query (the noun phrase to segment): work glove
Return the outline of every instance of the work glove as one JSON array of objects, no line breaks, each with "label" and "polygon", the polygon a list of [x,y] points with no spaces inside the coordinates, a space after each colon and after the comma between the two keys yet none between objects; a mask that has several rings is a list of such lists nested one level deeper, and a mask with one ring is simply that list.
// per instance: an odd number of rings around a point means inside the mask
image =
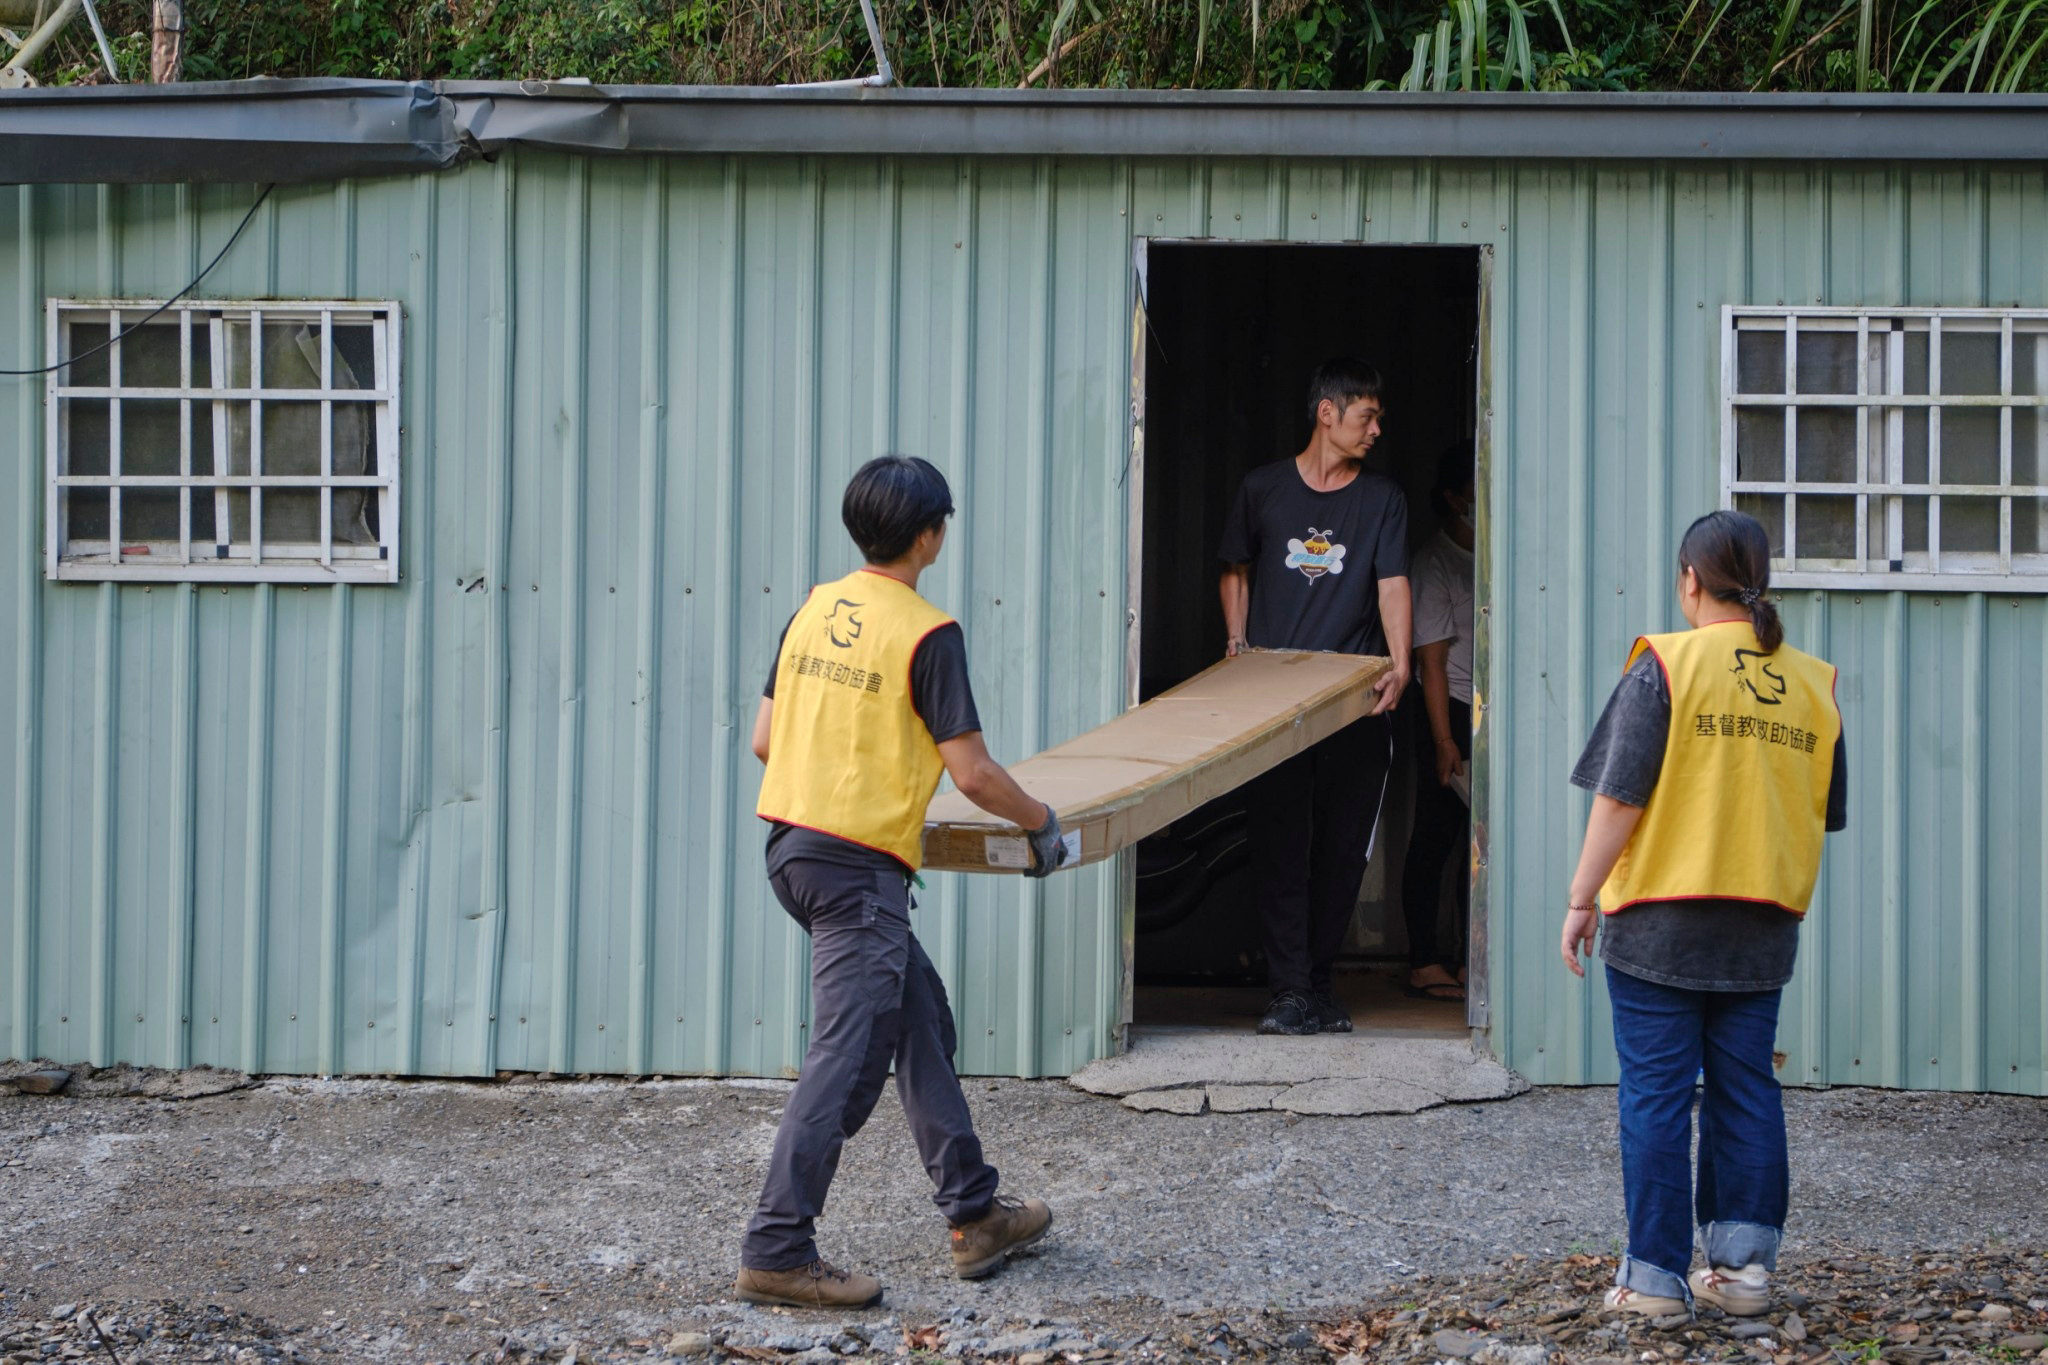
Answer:
[{"label": "work glove", "polygon": [[1044,878],[1066,862],[1068,852],[1056,812],[1048,804],[1046,820],[1042,826],[1027,833],[1032,857],[1031,865],[1024,873],[1027,877]]}]

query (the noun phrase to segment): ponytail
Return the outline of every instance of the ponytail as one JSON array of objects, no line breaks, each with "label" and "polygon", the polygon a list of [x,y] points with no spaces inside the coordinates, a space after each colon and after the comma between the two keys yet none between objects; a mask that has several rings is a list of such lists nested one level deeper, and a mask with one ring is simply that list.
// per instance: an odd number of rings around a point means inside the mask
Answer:
[{"label": "ponytail", "polygon": [[1680,570],[1691,568],[1701,591],[1717,600],[1746,609],[1758,641],[1766,653],[1775,652],[1784,641],[1783,622],[1768,596],[1770,580],[1770,551],[1768,535],[1756,519],[1738,511],[1719,510],[1698,518],[1687,530],[1679,550]]}]

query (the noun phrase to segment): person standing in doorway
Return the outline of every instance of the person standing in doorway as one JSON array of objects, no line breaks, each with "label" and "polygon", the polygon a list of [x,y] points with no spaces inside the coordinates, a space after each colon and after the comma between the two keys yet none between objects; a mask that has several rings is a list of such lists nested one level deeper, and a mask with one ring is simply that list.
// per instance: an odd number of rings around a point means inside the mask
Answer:
[{"label": "person standing in doorway", "polygon": [[1238,489],[1218,550],[1224,565],[1220,589],[1230,657],[1250,648],[1390,655],[1393,667],[1378,680],[1371,713],[1249,783],[1247,841],[1262,904],[1262,937],[1272,995],[1257,1028],[1260,1033],[1294,1035],[1350,1031],[1353,1021],[1332,993],[1332,969],[1357,903],[1391,760],[1390,712],[1409,682],[1411,633],[1405,498],[1394,481],[1364,469],[1363,460],[1381,432],[1382,381],[1376,370],[1356,359],[1338,358],[1318,366],[1308,392],[1309,442],[1299,454],[1253,469]]},{"label": "person standing in doorway", "polygon": [[[1660,1316],[1687,1312],[1701,1299],[1739,1317],[1765,1313],[1789,1201],[1787,1139],[1773,1049],[1782,988],[1792,975],[1800,924],[1816,884],[1825,832],[1846,827],[1846,752],[1832,666],[1785,644],[1783,626],[1769,599],[1769,538],[1756,519],[1723,509],[1696,520],[1680,543],[1678,597],[1689,630],[1639,640],[1570,780],[1594,794],[1578,869],[1570,888],[1560,947],[1566,966],[1580,978],[1599,922],[1621,1075],[1618,1096],[1628,1246],[1604,1305],[1607,1312]],[[1700,1083],[1696,1186],[1690,1161],[1696,1081]],[[1707,1264],[1690,1274],[1695,1218]]]},{"label": "person standing in doorway", "polygon": [[[1408,995],[1453,1001],[1464,999],[1463,961],[1471,882],[1465,856],[1470,848],[1470,759],[1473,683],[1475,500],[1474,449],[1470,440],[1451,446],[1440,457],[1432,498],[1441,529],[1415,556],[1412,577],[1414,601],[1414,657],[1424,721],[1419,733],[1427,742],[1417,766],[1415,819],[1403,874],[1402,893],[1409,946]],[[1442,878],[1447,864],[1457,868],[1458,933],[1449,943],[1439,943],[1438,924]]]},{"label": "person standing in doorway", "polygon": [[812,1236],[845,1141],[859,1131],[876,1105],[893,1062],[900,1097],[950,1235],[955,1274],[972,1280],[996,1271],[1009,1253],[1040,1241],[1052,1223],[1046,1204],[997,1194],[998,1172],[986,1162],[954,1066],[955,1024],[941,979],[910,928],[911,886],[920,863],[924,814],[943,771],[979,807],[1028,831],[1032,876],[1046,876],[1066,859],[1056,812],[1028,795],[987,753],[969,683],[962,629],[917,592],[919,577],[940,555],[953,505],[945,478],[923,459],[884,455],[862,466],[846,488],[841,515],[866,567],[814,590],[787,627],[757,714],[752,749],[767,766],[757,812],[770,823],[766,872],[779,903],[813,940],[811,1043],[777,1131],[766,1181],[743,1241],[736,1291],[747,1301],[815,1308],[864,1308],[880,1301],[883,1285],[873,1276],[834,1268],[821,1258]]}]

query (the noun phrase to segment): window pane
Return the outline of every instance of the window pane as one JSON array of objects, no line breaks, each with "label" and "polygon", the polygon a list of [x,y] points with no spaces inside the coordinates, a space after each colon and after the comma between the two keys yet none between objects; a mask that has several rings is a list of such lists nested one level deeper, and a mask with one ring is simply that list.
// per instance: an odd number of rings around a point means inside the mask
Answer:
[{"label": "window pane", "polygon": [[2048,497],[2036,498],[2016,498],[2012,500],[2012,547],[2014,554],[2035,554],[2048,553]]},{"label": "window pane", "polygon": [[1801,393],[1830,394],[1853,394],[1857,392],[1856,331],[1805,331],[1799,335],[1797,357],[1797,390]]},{"label": "window pane", "polygon": [[[375,472],[370,446],[370,431],[375,415],[368,405],[336,403],[332,415],[332,446],[335,475],[370,475]],[[374,490],[366,489],[335,489],[332,505],[335,542],[343,544],[376,544]]]},{"label": "window pane", "polygon": [[2039,453],[2048,442],[2048,413],[2039,410],[2015,409],[2013,416],[2012,462],[2012,480],[2015,485],[2040,485],[2044,482]]},{"label": "window pane", "polygon": [[1902,499],[1903,507],[1903,549],[1906,554],[1927,554],[1929,546],[1929,499],[1922,497],[1907,497]]},{"label": "window pane", "polygon": [[1945,484],[1999,485],[2001,472],[1999,451],[2000,425],[1998,410],[1982,408],[1944,408],[1942,412],[1941,481]]},{"label": "window pane", "polygon": [[104,540],[108,535],[110,523],[110,504],[108,491],[104,489],[75,489],[64,490],[63,497],[65,508],[67,540]]},{"label": "window pane", "polygon": [[1785,391],[1784,348],[1783,330],[1755,331],[1744,330],[1737,333],[1737,392],[1779,395]]},{"label": "window pane", "polygon": [[2024,331],[2015,328],[2014,340],[2013,390],[2014,394],[2035,396],[2048,394],[2048,334]]},{"label": "window pane", "polygon": [[1929,394],[1929,360],[1930,348],[1929,333],[1924,323],[1919,323],[1905,333],[1903,345],[1903,377],[1902,392],[1909,394]]},{"label": "window pane", "polygon": [[1797,500],[1797,555],[1799,559],[1852,559],[1856,557],[1855,513],[1856,503],[1854,497],[1802,495]]},{"label": "window pane", "polygon": [[1950,497],[1942,499],[1940,540],[1942,552],[1996,552],[1999,547],[1999,515],[2000,499],[1985,497]]},{"label": "window pane", "polygon": [[279,547],[289,544],[317,545],[320,539],[319,525],[320,499],[317,491],[283,491],[267,489],[263,501],[263,537],[266,548]]},{"label": "window pane", "polygon": [[1903,450],[1901,482],[1909,484],[1927,484],[1930,473],[1929,444],[1930,416],[1927,408],[1909,408],[1903,410]]},{"label": "window pane", "polygon": [[126,489],[122,498],[122,533],[124,547],[147,541],[167,541],[175,543],[180,539],[179,519],[180,493],[171,489]]},{"label": "window pane", "polygon": [[266,389],[317,389],[321,387],[320,348],[320,324],[295,321],[273,322],[267,320],[264,324],[263,385]]},{"label": "window pane", "polygon": [[1781,494],[1738,494],[1735,499],[1735,508],[1758,520],[1768,533],[1771,556],[1782,558],[1784,553],[1784,500]]},{"label": "window pane", "polygon": [[[75,361],[59,374],[60,381],[68,385],[84,387],[98,387],[108,385],[110,358],[104,350]],[[109,328],[105,322],[71,321],[65,325],[66,343],[62,351],[65,357],[78,356],[106,342],[109,336]]]},{"label": "window pane", "polygon": [[[159,476],[174,476],[180,474],[180,401],[173,399],[123,399],[122,404],[122,468],[124,474]],[[195,447],[194,460],[196,466],[201,454]]]},{"label": "window pane", "polygon": [[77,475],[103,476],[110,472],[109,454],[111,401],[103,399],[64,399],[61,416],[62,428],[60,435],[64,472]]},{"label": "window pane", "polygon": [[1958,331],[1945,325],[1942,338],[1942,393],[1947,394],[1996,394],[2000,392],[2000,361],[2001,337],[1997,331]]},{"label": "window pane", "polygon": [[[119,344],[123,387],[179,387],[182,383],[179,359],[179,330],[174,315],[167,314],[125,337]],[[135,325],[128,321],[123,328]]]},{"label": "window pane", "polygon": [[[1797,477],[1802,482],[1853,483],[1861,478],[1861,462],[1856,441],[1857,421],[1855,410],[1842,408],[1800,408],[1797,420]],[[1804,532],[1801,538],[1803,554]]]},{"label": "window pane", "polygon": [[1747,481],[1778,481],[1784,478],[1785,411],[1778,408],[1738,408],[1735,413],[1737,468],[1737,479]]},{"label": "window pane", "polygon": [[376,388],[374,327],[367,323],[336,323],[332,328],[336,354],[332,370],[332,387],[336,389],[371,389]]}]

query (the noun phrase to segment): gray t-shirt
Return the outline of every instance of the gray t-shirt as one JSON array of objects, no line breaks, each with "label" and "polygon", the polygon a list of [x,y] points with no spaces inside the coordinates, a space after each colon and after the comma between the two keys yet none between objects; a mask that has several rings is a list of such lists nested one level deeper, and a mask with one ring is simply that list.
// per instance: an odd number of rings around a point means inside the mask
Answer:
[{"label": "gray t-shirt", "polygon": [[1474,614],[1474,556],[1440,530],[1413,558],[1410,575],[1413,606],[1413,644],[1417,647],[1450,641],[1447,662],[1448,691],[1453,699],[1470,704],[1472,697]]},{"label": "gray t-shirt", "polygon": [[[1618,914],[1602,916],[1601,955],[1612,968],[1645,980],[1686,989],[1738,992],[1776,989],[1790,980],[1796,955],[1799,918],[1778,907],[1743,901],[1708,899],[1640,903]],[[1669,733],[1671,706],[1667,678],[1652,655],[1645,651],[1617,685],[1571,777],[1572,784],[1632,806],[1646,806],[1661,773]],[[1846,744],[1839,737],[1834,751],[1825,825],[1829,832],[1846,828]]]}]

